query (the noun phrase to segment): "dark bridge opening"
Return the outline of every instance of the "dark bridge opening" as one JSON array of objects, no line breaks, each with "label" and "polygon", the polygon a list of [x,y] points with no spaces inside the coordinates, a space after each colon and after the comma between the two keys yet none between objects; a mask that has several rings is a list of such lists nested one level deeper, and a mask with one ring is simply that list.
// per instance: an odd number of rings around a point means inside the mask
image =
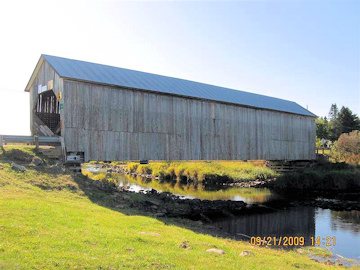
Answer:
[{"label": "dark bridge opening", "polygon": [[35,109],[35,113],[46,126],[55,134],[60,135],[60,107],[59,102],[56,97],[53,91],[51,90],[39,94],[38,97],[37,103]]}]

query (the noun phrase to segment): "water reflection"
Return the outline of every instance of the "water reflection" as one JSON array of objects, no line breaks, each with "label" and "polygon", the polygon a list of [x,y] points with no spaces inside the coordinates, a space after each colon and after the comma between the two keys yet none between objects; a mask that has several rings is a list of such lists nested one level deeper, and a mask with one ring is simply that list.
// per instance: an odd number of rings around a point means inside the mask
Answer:
[{"label": "water reflection", "polygon": [[150,178],[134,177],[129,175],[117,174],[111,174],[111,177],[115,178],[121,187],[128,187],[129,190],[137,192],[141,190],[147,190],[154,189],[160,192],[170,192],[176,195],[182,196],[182,198],[198,198],[204,200],[225,200],[244,201],[248,203],[262,203],[278,197],[279,195],[272,193],[269,189],[229,187],[223,186],[212,186],[199,183],[191,183],[175,181],[158,180],[154,180]]},{"label": "water reflection", "polygon": [[356,211],[352,210],[354,211],[331,211],[331,226],[332,230],[350,230],[355,233],[359,233],[360,231],[360,211]]},{"label": "water reflection", "polygon": [[339,254],[346,257],[355,259],[360,260],[360,211],[332,211],[328,209],[322,209],[318,208],[315,212],[316,228],[316,235],[322,237],[326,237],[328,236],[336,238],[336,245],[330,248],[329,249],[335,254]]},{"label": "water reflection", "polygon": [[86,173],[90,177],[98,179],[104,179],[106,178],[111,179],[117,182],[119,187],[124,187],[130,191],[137,192],[142,191],[140,190],[147,191],[153,189],[157,190],[159,192],[169,192],[179,196],[182,198],[187,198],[191,199],[196,198],[203,200],[224,200],[243,201],[247,203],[263,203],[271,200],[280,198],[281,196],[265,188],[247,188],[231,187],[223,185],[211,185],[199,182],[187,182],[163,180],[157,180],[149,178],[138,177],[117,173],[107,173],[106,169],[102,169],[93,165],[88,164],[83,166],[83,173]]},{"label": "water reflection", "polygon": [[244,215],[234,218],[220,219],[214,222],[214,225],[221,230],[235,237],[240,237],[240,235],[247,235],[251,237],[255,236],[266,237],[276,237],[293,236],[304,237],[306,243],[309,244],[310,237],[315,236],[315,212],[313,207],[298,207],[278,211],[271,213]]},{"label": "water reflection", "polygon": [[107,173],[106,170],[96,167],[87,165],[83,167],[83,173],[86,173],[90,177],[97,179],[103,179],[107,178],[116,181],[119,187],[123,187],[133,192],[146,191],[153,189],[157,190],[159,192],[169,192],[179,196],[184,199],[187,198],[191,199],[196,198],[203,200],[224,200],[243,201],[249,203],[263,203],[280,197],[281,196],[265,188],[244,188],[224,186],[224,185],[219,186],[190,182],[192,183],[178,181],[158,180],[149,178],[135,177],[128,175],[117,173]]},{"label": "water reflection", "polygon": [[220,230],[238,239],[243,238],[241,235],[268,237],[300,236],[304,236],[306,245],[311,245],[310,237],[319,237],[323,238],[330,237],[335,237],[337,245],[328,247],[321,245],[331,251],[334,255],[338,254],[345,257],[360,260],[360,211],[332,211],[328,209],[323,209],[311,207],[295,207],[287,209],[278,211],[271,213],[255,214],[239,216],[235,218],[231,218],[219,219],[214,222],[214,226]]}]

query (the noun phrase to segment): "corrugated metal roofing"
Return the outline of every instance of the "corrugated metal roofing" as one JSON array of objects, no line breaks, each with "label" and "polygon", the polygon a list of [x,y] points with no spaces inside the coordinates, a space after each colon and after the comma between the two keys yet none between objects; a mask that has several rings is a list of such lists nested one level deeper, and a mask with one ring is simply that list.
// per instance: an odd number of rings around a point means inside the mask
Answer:
[{"label": "corrugated metal roofing", "polygon": [[294,102],[262,95],[221,87],[180,79],[153,74],[110,66],[46,55],[41,56],[53,67],[60,77],[68,78],[92,82],[146,90],[199,98],[211,100],[238,104],[248,106],[287,112],[303,115],[315,117],[315,115]]}]

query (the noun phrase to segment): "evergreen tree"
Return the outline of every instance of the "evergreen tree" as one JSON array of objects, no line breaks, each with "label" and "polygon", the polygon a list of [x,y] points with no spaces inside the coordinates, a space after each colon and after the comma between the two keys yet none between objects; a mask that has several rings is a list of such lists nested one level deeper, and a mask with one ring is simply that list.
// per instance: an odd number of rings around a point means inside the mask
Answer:
[{"label": "evergreen tree", "polygon": [[335,124],[335,121],[329,121],[328,126],[328,134],[329,140],[334,141],[336,141],[337,140],[339,136],[338,134],[339,132],[338,133],[338,128]]},{"label": "evergreen tree", "polygon": [[338,137],[343,133],[349,133],[354,130],[359,130],[360,128],[359,123],[359,119],[356,114],[353,114],[351,110],[348,108],[343,106],[340,111],[335,121],[335,126],[337,127],[338,133]]},{"label": "evergreen tree", "polygon": [[339,111],[338,110],[336,102],[335,104],[332,104],[328,115],[329,121],[331,121],[335,120],[338,116]]},{"label": "evergreen tree", "polygon": [[326,120],[326,116],[324,119],[322,118],[316,120],[316,133],[318,138],[323,139],[321,138],[328,139],[334,141],[338,140],[341,134],[350,132],[354,130],[360,130],[360,121],[359,117],[355,114],[348,108],[343,106],[339,112],[337,105],[332,103],[329,113],[329,121]]}]

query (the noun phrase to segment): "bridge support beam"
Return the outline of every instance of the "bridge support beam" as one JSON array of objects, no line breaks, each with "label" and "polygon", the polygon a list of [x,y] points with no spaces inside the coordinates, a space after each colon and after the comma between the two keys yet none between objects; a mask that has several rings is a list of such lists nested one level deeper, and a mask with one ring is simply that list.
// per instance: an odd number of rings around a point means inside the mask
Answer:
[{"label": "bridge support beam", "polygon": [[5,150],[3,146],[3,137],[4,136],[0,135],[0,147],[2,150],[4,154],[5,152]]},{"label": "bridge support beam", "polygon": [[39,140],[38,136],[35,135],[34,138],[34,143],[36,147],[36,152],[40,151],[39,150]]}]

